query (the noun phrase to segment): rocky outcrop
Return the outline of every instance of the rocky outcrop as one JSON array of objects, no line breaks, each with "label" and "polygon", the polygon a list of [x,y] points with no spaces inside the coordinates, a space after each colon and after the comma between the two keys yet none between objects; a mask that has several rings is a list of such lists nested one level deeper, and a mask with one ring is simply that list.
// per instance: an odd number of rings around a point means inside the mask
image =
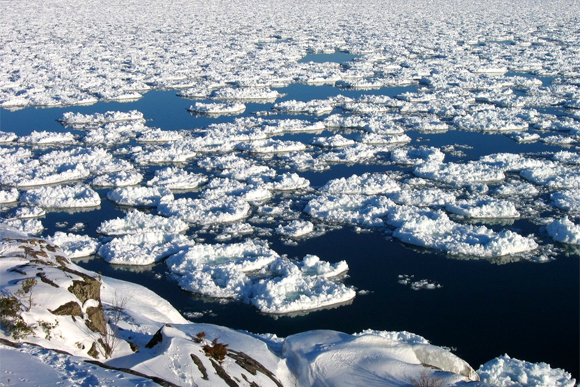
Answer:
[{"label": "rocky outcrop", "polygon": [[49,310],[52,314],[61,316],[65,316],[70,315],[68,316],[76,317],[83,318],[83,314],[81,306],[75,301],[71,301],[67,303],[62,305],[54,310]]}]

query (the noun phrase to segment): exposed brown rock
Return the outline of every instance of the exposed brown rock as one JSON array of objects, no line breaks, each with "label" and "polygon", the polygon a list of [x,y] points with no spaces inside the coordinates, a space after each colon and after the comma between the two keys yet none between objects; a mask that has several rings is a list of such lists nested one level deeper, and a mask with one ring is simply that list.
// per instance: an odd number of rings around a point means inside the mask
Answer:
[{"label": "exposed brown rock", "polygon": [[68,315],[72,316],[83,317],[83,314],[81,306],[76,302],[74,301],[70,301],[54,310],[49,310],[52,314],[57,315],[64,316]]}]

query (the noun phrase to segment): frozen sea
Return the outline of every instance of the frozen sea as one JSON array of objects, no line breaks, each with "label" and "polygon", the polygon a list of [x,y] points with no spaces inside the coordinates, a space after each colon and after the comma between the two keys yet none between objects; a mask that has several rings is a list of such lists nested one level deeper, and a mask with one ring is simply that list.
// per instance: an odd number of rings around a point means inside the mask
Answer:
[{"label": "frozen sea", "polygon": [[[416,19],[402,27],[408,34],[384,33],[398,44],[384,46],[375,35],[364,45],[351,37],[345,42],[323,29],[312,38],[299,28],[231,38],[230,46],[198,49],[200,75],[172,74],[181,65],[154,50],[140,59],[133,53],[118,65],[95,48],[90,74],[105,71],[100,85],[71,71],[60,93],[33,87],[35,71],[13,68],[0,93],[1,209],[1,221],[63,244],[79,265],[106,275],[139,283],[158,293],[192,321],[213,323],[247,331],[285,336],[311,329],[330,329],[353,333],[367,329],[412,332],[428,338],[435,345],[446,346],[475,367],[502,354],[567,370],[579,379],[580,274],[580,140],[578,32],[566,28],[573,18],[516,33],[477,7],[492,23],[484,28],[472,19],[458,16],[467,30],[461,38],[452,18],[436,42],[412,40],[423,28]],[[264,59],[258,72],[242,55],[221,63],[207,53],[224,56],[237,50]],[[161,30],[147,29],[142,38],[154,41]],[[15,51],[26,45],[5,31]],[[158,72],[140,67],[141,60],[161,68]],[[353,37],[368,33],[353,27]],[[177,29],[161,36],[180,36]],[[349,11],[341,6],[333,17]]]}]

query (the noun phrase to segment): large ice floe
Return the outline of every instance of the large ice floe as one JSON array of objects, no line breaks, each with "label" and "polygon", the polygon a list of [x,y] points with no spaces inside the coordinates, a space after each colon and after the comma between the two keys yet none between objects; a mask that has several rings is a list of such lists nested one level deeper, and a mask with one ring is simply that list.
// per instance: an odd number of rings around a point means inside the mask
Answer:
[{"label": "large ice floe", "polygon": [[[0,3],[0,106],[3,110],[0,137],[0,222],[27,233],[44,235],[70,258],[93,256],[122,268],[167,265],[173,285],[208,298],[227,298],[252,305],[261,313],[294,315],[353,302],[362,274],[345,281],[351,258],[331,264],[335,246],[294,255],[270,246],[304,247],[331,230],[343,229],[345,236],[364,231],[383,243],[419,246],[424,253],[474,259],[547,262],[579,251],[580,136],[577,1],[542,2],[521,0],[515,2],[431,1],[364,1],[281,2],[249,0],[242,5],[227,0],[220,3],[177,0],[163,6],[149,0],[83,2],[78,0],[46,1],[41,8],[32,0]],[[366,342],[376,342],[399,354],[399,360],[418,366],[426,360],[425,353],[408,347],[409,341],[375,334],[356,336],[320,333],[285,340],[290,366],[303,370],[290,385],[359,384],[364,377],[346,366],[331,376],[327,356],[340,356],[313,344],[315,339],[337,347],[348,363]],[[559,372],[506,358],[484,367],[486,384],[540,386],[539,374],[547,385],[570,386]],[[414,385],[401,372],[392,378],[381,378],[382,385]],[[365,365],[376,377],[381,367],[371,366],[373,355],[388,358],[380,349],[366,357]],[[166,326],[165,335],[179,341],[186,333]],[[435,283],[425,280],[415,286],[426,289]],[[209,385],[216,380],[200,379],[198,385]],[[179,376],[178,384],[193,384]]]},{"label": "large ice floe", "polygon": [[310,255],[306,256],[300,261],[293,261],[280,256],[260,240],[249,240],[242,243],[209,245],[205,244],[196,244],[173,255],[167,261],[170,270],[178,276],[178,282],[183,289],[207,296],[238,299],[250,303],[265,313],[288,313],[320,308],[349,301],[356,295],[355,291],[331,279],[347,271],[348,267],[345,260],[332,265],[316,256]]}]

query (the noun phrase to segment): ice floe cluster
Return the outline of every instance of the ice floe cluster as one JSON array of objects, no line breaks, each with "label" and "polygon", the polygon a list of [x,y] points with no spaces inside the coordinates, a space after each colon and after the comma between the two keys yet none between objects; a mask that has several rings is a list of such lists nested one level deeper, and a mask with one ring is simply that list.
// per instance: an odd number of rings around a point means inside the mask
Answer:
[{"label": "ice floe cluster", "polygon": [[[29,1],[0,5],[3,45],[0,49],[0,107],[7,108],[82,105],[108,100],[133,100],[152,90],[176,90],[178,97],[191,99],[182,114],[193,121],[201,116],[208,125],[167,130],[148,117],[149,112],[129,108],[88,114],[71,111],[55,114],[64,131],[0,132],[0,202],[4,222],[28,232],[42,233],[47,212],[101,211],[101,207],[124,212],[124,218],[100,214],[100,224],[87,231],[69,228],[50,237],[72,257],[96,254],[112,264],[144,266],[164,260],[183,289],[211,297],[226,297],[249,303],[268,313],[294,312],[350,301],[356,293],[340,281],[348,266],[329,263],[332,257],[285,257],[270,249],[267,242],[278,238],[293,244],[339,227],[369,230],[409,244],[468,259],[533,259],[558,250],[562,244],[579,245],[580,132],[577,29],[572,29],[577,2],[566,1],[544,5],[540,13],[526,0],[518,1],[518,16],[509,29],[498,15],[513,14],[511,5],[499,3],[493,13],[481,4],[462,2],[461,12],[449,12],[451,4],[435,1],[410,11],[405,1],[394,1],[387,10],[374,0],[356,5],[356,12],[343,0],[330,17],[323,3],[306,7],[251,1],[246,6],[256,12],[268,12],[269,18],[256,18],[246,9],[177,1],[166,7],[129,0],[117,14],[129,22],[113,29],[108,13],[96,12],[96,4],[69,0],[37,8]],[[318,54],[350,54],[346,61],[312,60]],[[298,86],[312,88],[302,94],[293,89]],[[157,12],[134,12],[148,6]],[[277,25],[264,21],[275,17]]]}]

